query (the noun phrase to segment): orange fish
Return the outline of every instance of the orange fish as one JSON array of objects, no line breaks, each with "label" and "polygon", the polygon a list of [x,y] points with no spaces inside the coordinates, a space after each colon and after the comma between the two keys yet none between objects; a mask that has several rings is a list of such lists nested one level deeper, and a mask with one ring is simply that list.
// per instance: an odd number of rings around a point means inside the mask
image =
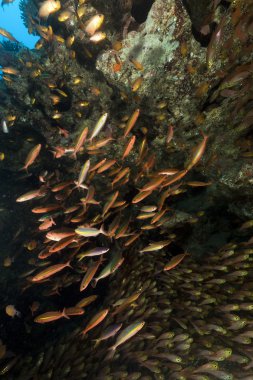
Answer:
[{"label": "orange fish", "polygon": [[101,140],[96,142],[96,143],[93,144],[88,146],[87,149],[88,150],[93,150],[98,149],[105,146],[111,141],[114,139],[112,137],[108,137],[106,138]]},{"label": "orange fish", "polygon": [[203,155],[205,150],[208,138],[209,137],[203,134],[203,139],[198,145],[195,149],[195,151],[191,160],[187,166],[186,165],[186,170],[189,171],[193,166],[197,164]]},{"label": "orange fish", "polygon": [[102,14],[97,14],[93,16],[87,21],[87,22],[85,26],[85,31],[89,36],[93,36],[97,30],[101,27],[104,21],[104,15]]},{"label": "orange fish", "polygon": [[116,160],[109,160],[103,164],[98,170],[97,173],[101,173],[107,170],[113,166],[116,162]]},{"label": "orange fish", "polygon": [[71,180],[67,181],[65,181],[57,184],[51,188],[52,193],[53,192],[57,192],[62,190],[66,188],[72,184],[73,184],[73,181]]},{"label": "orange fish", "polygon": [[143,65],[139,62],[137,60],[131,59],[130,60],[130,61],[138,71],[143,71],[144,69]]},{"label": "orange fish", "polygon": [[28,154],[24,165],[20,170],[26,170],[27,172],[28,167],[33,163],[38,156],[40,152],[42,146],[40,143],[33,148],[32,149]]},{"label": "orange fish", "polygon": [[143,77],[141,76],[142,77],[137,78],[133,83],[131,87],[132,91],[134,92],[138,91],[138,90],[140,87],[143,81]]},{"label": "orange fish", "polygon": [[19,71],[13,67],[1,67],[0,70],[4,73],[14,75],[18,75],[19,73]]},{"label": "orange fish", "polygon": [[53,219],[54,218],[48,217],[50,218],[47,218],[44,222],[40,224],[39,229],[41,231],[49,229],[51,227],[56,224]]},{"label": "orange fish", "polygon": [[8,31],[2,28],[0,28],[0,35],[1,35],[7,38],[12,41],[17,42],[15,43],[19,43]]},{"label": "orange fish", "polygon": [[41,188],[39,189],[33,190],[26,193],[22,195],[16,199],[16,202],[22,202],[34,199],[35,198],[40,198],[46,195],[47,194],[47,190],[45,188]]},{"label": "orange fish", "polygon": [[95,190],[93,186],[89,186],[87,194],[85,198],[81,198],[81,201],[84,206],[85,206],[90,203],[91,204],[97,204],[101,203],[97,201],[94,199]]},{"label": "orange fish", "polygon": [[74,205],[76,206],[71,206],[67,208],[64,212],[64,214],[69,214],[74,212],[78,210],[80,207],[79,205]]},{"label": "orange fish", "polygon": [[30,251],[34,250],[37,246],[37,242],[34,240],[31,241],[24,245],[29,251]]},{"label": "orange fish", "polygon": [[54,321],[62,318],[63,317],[69,319],[68,315],[65,313],[65,309],[64,308],[62,312],[58,311],[53,311],[44,313],[38,316],[34,319],[34,322],[42,324]]},{"label": "orange fish", "polygon": [[58,229],[49,231],[46,235],[46,238],[50,240],[57,241],[57,242],[67,237],[73,236],[75,235],[75,231],[71,229],[63,228],[62,229]]},{"label": "orange fish", "polygon": [[129,174],[130,170],[130,169],[131,168],[127,167],[125,168],[121,171],[119,173],[114,179],[112,182],[112,186],[125,176]]},{"label": "orange fish", "polygon": [[191,182],[186,182],[187,185],[193,187],[203,187],[211,185],[211,182],[194,181],[193,181],[189,181]]},{"label": "orange fish", "polygon": [[179,172],[179,170],[177,169],[172,168],[170,169],[165,169],[158,172],[159,175],[173,175]]},{"label": "orange fish", "polygon": [[162,188],[165,187],[169,186],[170,185],[184,177],[188,172],[188,170],[183,170],[179,172],[174,175],[171,176],[170,179],[162,184]]},{"label": "orange fish", "polygon": [[19,317],[21,317],[21,313],[17,310],[16,309],[14,305],[7,305],[5,309],[7,315],[13,318],[16,316]]},{"label": "orange fish", "polygon": [[125,129],[124,136],[124,137],[128,137],[127,136],[130,132],[134,126],[138,118],[140,113],[140,109],[136,109],[132,114],[127,122]]},{"label": "orange fish", "polygon": [[153,224],[160,220],[165,213],[166,213],[167,209],[163,209],[165,210],[159,210],[153,217],[150,223]]},{"label": "orange fish", "polygon": [[96,314],[90,321],[87,325],[85,329],[80,333],[83,335],[84,335],[89,331],[92,329],[104,320],[107,315],[109,311],[109,309],[104,309]]},{"label": "orange fish", "polygon": [[80,285],[80,291],[81,291],[85,290],[93,278],[99,267],[103,260],[102,258],[100,259],[92,265],[90,267],[87,271]]},{"label": "orange fish", "polygon": [[129,225],[130,221],[129,217],[128,219],[124,221],[122,225],[120,227],[115,236],[115,239],[118,239],[122,237],[128,236],[127,232]]},{"label": "orange fish", "polygon": [[40,272],[33,277],[31,279],[32,282],[37,282],[45,279],[52,276],[53,275],[64,269],[66,267],[70,267],[71,269],[70,261],[66,262],[68,263],[60,264],[56,264],[49,267]]},{"label": "orange fish", "polygon": [[127,247],[132,244],[132,243],[138,239],[141,234],[141,232],[139,233],[137,233],[130,237],[124,244],[125,247]]},{"label": "orange fish", "polygon": [[141,161],[143,157],[144,157],[147,152],[148,149],[147,144],[147,140],[146,135],[141,142],[139,149],[139,161]]},{"label": "orange fish", "polygon": [[75,241],[75,237],[73,236],[63,238],[62,240],[58,241],[49,248],[49,252],[51,253],[58,252],[58,251],[63,249],[69,245],[74,241]]},{"label": "orange fish", "polygon": [[61,206],[57,204],[51,204],[47,206],[33,208],[31,211],[34,213],[46,213],[52,211],[57,210],[61,208]]},{"label": "orange fish", "polygon": [[168,197],[172,194],[172,192],[176,190],[180,187],[182,183],[178,183],[180,184],[177,184],[173,187],[168,189],[162,193],[158,203],[158,209],[160,212],[162,208],[164,204],[164,203]]},{"label": "orange fish", "polygon": [[160,176],[156,177],[145,185],[142,189],[139,190],[141,191],[148,191],[153,190],[161,185],[164,180],[165,180],[165,176]]},{"label": "orange fish", "polygon": [[140,193],[139,193],[132,199],[132,203],[138,203],[144,199],[151,194],[153,190],[150,190],[146,191],[140,191]]},{"label": "orange fish", "polygon": [[170,270],[177,266],[185,257],[185,256],[189,255],[188,253],[185,253],[181,254],[174,256],[164,268],[163,270],[166,271]]},{"label": "orange fish", "polygon": [[122,156],[122,160],[123,159],[128,156],[132,149],[134,145],[136,140],[136,136],[134,134],[129,141],[126,147]]},{"label": "orange fish", "polygon": [[65,308],[65,312],[67,316],[71,316],[82,315],[86,312],[80,307],[76,306],[72,307]]},{"label": "orange fish", "polygon": [[79,301],[76,305],[76,307],[78,307],[82,308],[89,305],[90,303],[94,302],[97,298],[99,296],[95,295],[91,295],[93,296],[86,297]]},{"label": "orange fish", "polygon": [[102,216],[103,216],[108,212],[115,202],[119,194],[119,191],[117,191],[111,195],[108,200],[105,204],[103,209]]},{"label": "orange fish", "polygon": [[114,50],[118,51],[122,49],[122,45],[123,46],[121,41],[116,40],[116,41],[113,42],[112,47]]},{"label": "orange fish", "polygon": [[90,173],[98,169],[102,166],[104,165],[104,163],[108,160],[105,158],[103,159],[96,164],[89,170],[90,172]]},{"label": "orange fish", "polygon": [[79,136],[75,145],[74,150],[72,157],[76,159],[76,157],[77,153],[78,153],[85,142],[89,131],[88,128],[89,127],[85,127]]},{"label": "orange fish", "polygon": [[115,233],[119,226],[121,217],[120,214],[117,214],[109,226],[107,234],[109,237],[113,237]]}]

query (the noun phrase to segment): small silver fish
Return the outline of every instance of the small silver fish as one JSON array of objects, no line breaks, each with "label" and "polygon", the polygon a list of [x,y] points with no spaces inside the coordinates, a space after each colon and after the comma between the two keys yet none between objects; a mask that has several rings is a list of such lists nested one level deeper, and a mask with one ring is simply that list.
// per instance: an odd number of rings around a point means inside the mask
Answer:
[{"label": "small silver fish", "polygon": [[5,120],[2,120],[2,127],[3,133],[7,133],[5,134],[9,133],[9,130],[7,124]]}]

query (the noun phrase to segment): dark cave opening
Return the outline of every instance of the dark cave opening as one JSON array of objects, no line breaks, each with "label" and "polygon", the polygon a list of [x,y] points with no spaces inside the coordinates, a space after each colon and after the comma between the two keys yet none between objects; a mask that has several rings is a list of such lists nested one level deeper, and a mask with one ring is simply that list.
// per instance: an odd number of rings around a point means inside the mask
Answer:
[{"label": "dark cave opening", "polygon": [[131,8],[131,13],[135,20],[140,24],[146,21],[149,12],[154,2],[154,0],[136,0],[138,1],[133,1],[132,10]]}]

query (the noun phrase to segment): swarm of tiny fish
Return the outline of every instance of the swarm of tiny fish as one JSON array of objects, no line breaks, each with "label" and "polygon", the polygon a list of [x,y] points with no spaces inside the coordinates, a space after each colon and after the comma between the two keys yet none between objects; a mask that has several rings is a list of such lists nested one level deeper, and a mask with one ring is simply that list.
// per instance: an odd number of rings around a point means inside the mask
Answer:
[{"label": "swarm of tiny fish", "polygon": [[29,357],[21,360],[16,359],[15,379],[28,379],[35,374],[41,379],[87,379],[92,378],[109,380],[126,378],[135,379],[205,379],[246,380],[252,378],[253,352],[251,341],[253,336],[251,316],[253,307],[252,290],[252,240],[247,243],[235,244],[229,243],[212,255],[197,262],[187,255],[180,264],[180,254],[169,260],[166,252],[144,253],[137,254],[134,249],[129,250],[127,260],[123,268],[111,282],[109,294],[101,306],[99,312],[94,310],[85,320],[85,334],[98,319],[101,323],[83,339],[80,327],[72,333],[46,348],[34,359],[31,366]]}]

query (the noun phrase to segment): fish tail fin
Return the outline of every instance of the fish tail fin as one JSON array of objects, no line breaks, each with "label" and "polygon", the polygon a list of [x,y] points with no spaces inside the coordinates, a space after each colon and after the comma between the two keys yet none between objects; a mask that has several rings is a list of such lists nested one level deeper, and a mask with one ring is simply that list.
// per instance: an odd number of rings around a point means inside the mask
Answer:
[{"label": "fish tail fin", "polygon": [[101,201],[96,201],[94,198],[90,200],[89,203],[98,205],[99,203],[100,205]]},{"label": "fish tail fin", "polygon": [[96,278],[92,279],[91,284],[92,287],[95,288],[97,284],[98,280],[99,279]]},{"label": "fish tail fin", "polygon": [[73,268],[70,264],[72,259],[70,259],[66,264],[67,267]]},{"label": "fish tail fin", "polygon": [[84,330],[80,332],[81,338],[83,339],[85,337],[86,333],[86,329],[84,329]]},{"label": "fish tail fin", "polygon": [[81,187],[79,186],[77,181],[74,181],[75,186],[72,188],[72,191],[76,189],[79,189]]},{"label": "fish tail fin", "polygon": [[116,350],[115,352],[116,348],[117,347],[113,348],[115,347],[113,346],[109,348],[108,351],[108,352],[104,359],[105,361],[110,360],[114,357]]},{"label": "fish tail fin", "polygon": [[67,319],[71,319],[70,318],[66,313],[66,308],[64,308],[62,312],[62,316]]},{"label": "fish tail fin", "polygon": [[201,128],[200,131],[200,132],[204,139],[207,139],[208,138],[208,134],[207,136]]},{"label": "fish tail fin", "polygon": [[107,236],[107,233],[104,228],[104,225],[102,225],[100,229],[100,232],[106,236]]},{"label": "fish tail fin", "polygon": [[91,341],[94,342],[94,349],[99,345],[100,341],[99,339],[95,339]]},{"label": "fish tail fin", "polygon": [[25,170],[28,175],[28,168],[26,168],[25,164],[24,166],[17,170],[20,171],[24,171]]}]

